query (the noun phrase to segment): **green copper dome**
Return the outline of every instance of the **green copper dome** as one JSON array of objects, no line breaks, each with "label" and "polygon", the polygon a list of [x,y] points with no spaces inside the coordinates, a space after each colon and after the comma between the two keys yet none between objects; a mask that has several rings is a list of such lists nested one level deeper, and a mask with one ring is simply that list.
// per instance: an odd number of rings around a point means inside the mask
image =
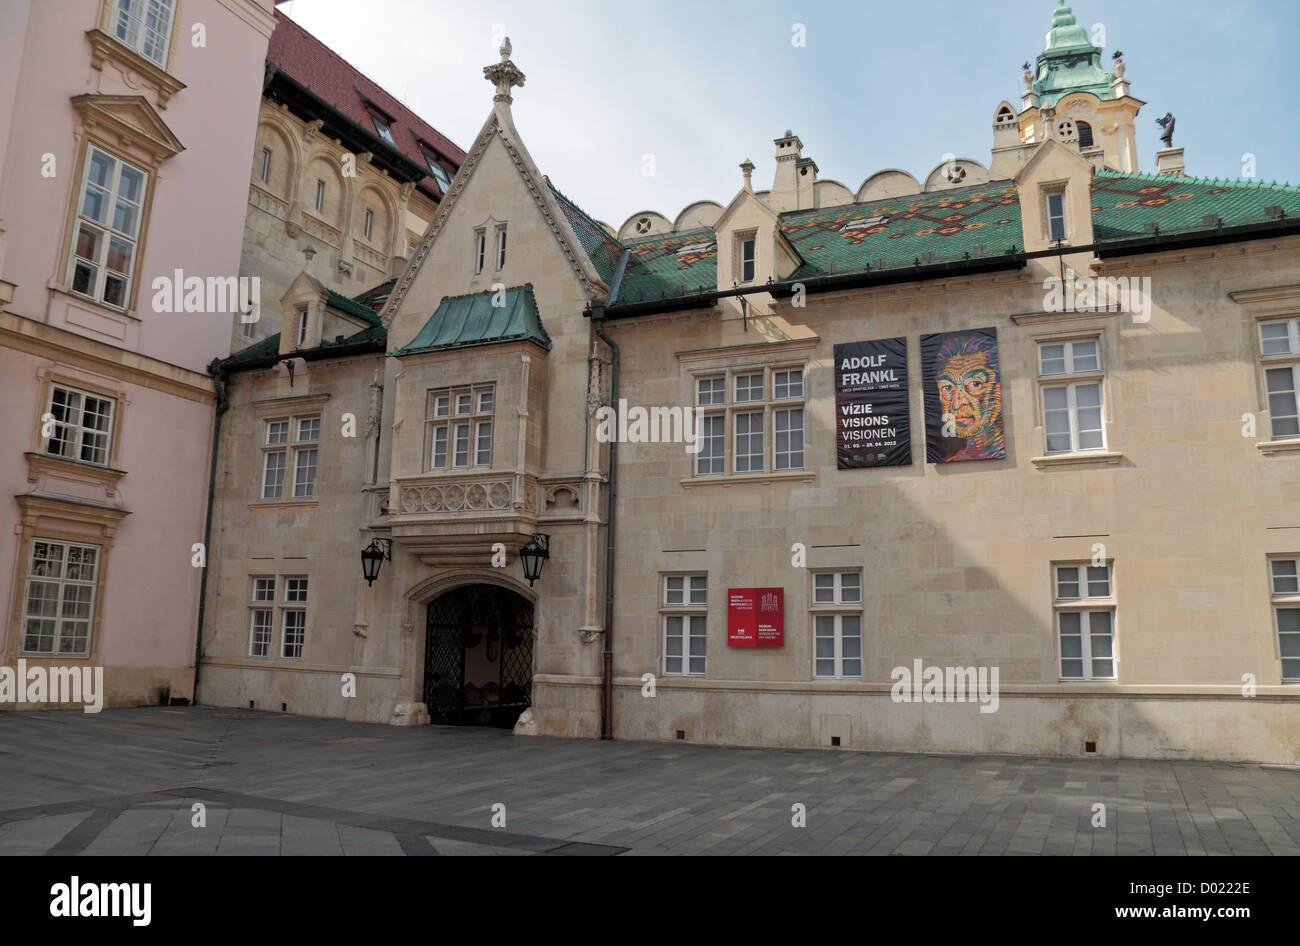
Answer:
[{"label": "green copper dome", "polygon": [[1090,92],[1102,99],[1114,98],[1111,88],[1114,74],[1101,68],[1101,48],[1093,46],[1084,27],[1078,24],[1070,7],[1061,0],[1053,14],[1052,25],[1045,39],[1045,49],[1037,58],[1037,71],[1032,90],[1038,94],[1040,107],[1053,105],[1062,97],[1072,92],[1081,91]]}]

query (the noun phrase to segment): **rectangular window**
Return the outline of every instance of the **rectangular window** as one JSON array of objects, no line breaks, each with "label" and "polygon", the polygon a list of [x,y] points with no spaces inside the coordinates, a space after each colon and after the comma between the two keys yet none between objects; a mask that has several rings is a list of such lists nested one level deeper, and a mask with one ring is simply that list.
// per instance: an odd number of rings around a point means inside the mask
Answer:
[{"label": "rectangular window", "polygon": [[740,281],[745,283],[754,281],[756,268],[756,238],[752,235],[741,237],[739,244],[739,259]]},{"label": "rectangular window", "polygon": [[[315,445],[320,440],[321,420],[319,414],[289,419],[270,420],[266,422],[261,497],[267,500],[285,499],[284,487],[291,446],[293,454],[293,498],[312,498],[318,462],[318,450]],[[289,438],[292,432],[293,438],[292,445]]]},{"label": "rectangular window", "polygon": [[426,412],[427,440],[431,470],[447,470],[450,451],[451,468],[490,467],[492,462],[493,414],[495,403],[494,387],[489,384],[455,389],[442,389],[428,392]]},{"label": "rectangular window", "polygon": [[1111,578],[1111,563],[1100,566],[1085,564],[1057,565],[1054,570],[1055,594],[1054,608],[1060,651],[1060,676],[1062,680],[1117,680],[1114,620],[1116,611]]},{"label": "rectangular window", "polygon": [[371,235],[373,219],[373,211],[369,209],[366,209],[364,214],[363,225],[363,234],[365,238],[369,239]]},{"label": "rectangular window", "polygon": [[282,640],[281,657],[287,659],[300,659],[302,655],[305,637],[306,612],[305,607],[308,596],[308,579],[304,577],[285,578],[285,589],[284,604],[294,607],[286,607],[282,614]]},{"label": "rectangular window", "polygon": [[[1102,383],[1099,338],[1039,344],[1039,371],[1047,454],[1104,450],[1105,443],[1102,413]],[[1070,376],[1080,376],[1088,379],[1066,384],[1044,384],[1044,379],[1066,378]]]},{"label": "rectangular window", "polygon": [[700,449],[696,456],[696,475],[713,475],[725,473],[725,415],[717,414],[702,417],[699,422]]},{"label": "rectangular window", "polygon": [[88,149],[85,172],[79,196],[77,218],[74,224],[69,276],[71,291],[116,308],[125,309],[128,305],[136,261],[138,239],[147,180],[146,172],[92,146]]},{"label": "rectangular window", "polygon": [[859,572],[820,572],[813,575],[814,677],[821,679],[862,678],[862,613],[861,576]]},{"label": "rectangular window", "polygon": [[89,640],[95,600],[99,547],[37,538],[32,538],[30,546],[23,612],[22,654],[87,656],[90,651]]},{"label": "rectangular window", "polygon": [[703,575],[668,575],[664,577],[662,615],[664,639],[664,673],[670,675],[704,675],[707,649],[707,577]]},{"label": "rectangular window", "polygon": [[1281,667],[1281,677],[1284,682],[1300,682],[1300,558],[1274,559],[1270,562],[1272,601]]},{"label": "rectangular window", "polygon": [[[696,454],[695,475],[742,474],[804,470],[805,458],[806,412],[803,402],[807,395],[805,371],[802,367],[781,367],[770,369],[743,368],[715,375],[700,376],[693,379],[702,449]],[[716,413],[702,413],[706,408],[717,409]],[[730,463],[726,455],[729,443],[731,452]]]},{"label": "rectangular window", "polygon": [[261,152],[261,157],[259,173],[259,179],[263,182],[268,182],[271,157],[271,151],[267,148],[263,148]]},{"label": "rectangular window", "polygon": [[497,230],[497,257],[496,268],[499,272],[504,267],[506,259],[506,230],[504,227]]},{"label": "rectangular window", "polygon": [[476,275],[482,273],[485,263],[486,233],[480,229],[475,236],[475,256],[474,271]]},{"label": "rectangular window", "polygon": [[254,657],[269,658],[273,627],[273,607],[275,603],[276,577],[253,577],[253,593],[250,623],[250,633],[249,656]]},{"label": "rectangular window", "polygon": [[48,412],[53,421],[51,433],[45,444],[45,454],[94,465],[106,466],[108,462],[115,400],[54,383],[51,388]]},{"label": "rectangular window", "polygon": [[316,185],[314,204],[314,208],[318,212],[322,211],[324,202],[325,192],[325,181],[318,179]]},{"label": "rectangular window", "polygon": [[778,471],[803,469],[803,446],[804,412],[802,408],[776,410],[774,413],[775,435],[774,454],[774,469]]},{"label": "rectangular window", "polygon": [[1049,239],[1053,242],[1061,242],[1066,240],[1067,233],[1064,202],[1064,191],[1060,191],[1047,194],[1047,202],[1049,233]]},{"label": "rectangular window", "polygon": [[304,308],[297,310],[296,323],[296,348],[302,348],[307,338],[308,318],[308,310]]},{"label": "rectangular window", "polygon": [[738,413],[733,416],[735,427],[734,468],[737,473],[762,471],[764,461],[764,413],[759,411],[755,412]]},{"label": "rectangular window", "polygon": [[114,37],[124,45],[132,49],[162,68],[166,68],[176,0],[115,0],[111,26]]},{"label": "rectangular window", "polygon": [[1300,436],[1300,415],[1297,392],[1300,387],[1297,377],[1300,373],[1300,365],[1266,369],[1265,375],[1269,414],[1273,439],[1289,438]]}]

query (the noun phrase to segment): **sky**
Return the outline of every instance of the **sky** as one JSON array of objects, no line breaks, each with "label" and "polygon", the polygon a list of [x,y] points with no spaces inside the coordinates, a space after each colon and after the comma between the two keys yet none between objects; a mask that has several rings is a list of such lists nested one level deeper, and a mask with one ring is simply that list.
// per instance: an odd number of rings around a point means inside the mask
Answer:
[{"label": "sky", "polygon": [[[897,166],[922,179],[950,153],[989,165],[994,111],[1004,98],[1019,110],[1021,64],[1041,53],[1057,0],[631,0],[289,0],[278,7],[465,150],[491,113],[493,89],[481,67],[499,60],[500,36],[510,36],[515,64],[526,74],[525,87],[514,89],[513,118],[534,161],[556,186],[593,216],[618,228],[630,215],[655,209],[672,220],[686,205],[705,198],[726,205],[741,186],[740,162],[752,159],[756,191],[772,186],[776,138],[792,128],[819,167],[819,180],[835,179],[855,191],[873,172]],[[1105,67],[1116,48],[1123,50],[1132,95],[1147,103],[1137,117],[1140,169],[1153,172],[1161,132],[1154,119],[1173,111],[1189,176],[1239,178],[1252,154],[1257,178],[1300,183],[1300,135],[1293,114],[1297,75],[1293,44],[1300,33],[1300,3],[1292,0],[1079,0],[1071,4],[1078,23],[1103,40]]]}]

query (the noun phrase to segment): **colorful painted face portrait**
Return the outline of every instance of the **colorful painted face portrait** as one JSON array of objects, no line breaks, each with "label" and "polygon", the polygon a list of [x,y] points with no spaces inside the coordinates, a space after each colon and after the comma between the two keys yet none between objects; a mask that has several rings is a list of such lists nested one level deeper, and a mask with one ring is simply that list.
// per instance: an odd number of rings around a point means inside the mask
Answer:
[{"label": "colorful painted face portrait", "polygon": [[927,460],[934,463],[1003,458],[1005,454],[1000,376],[996,332],[991,328],[964,332],[922,336],[922,355],[926,380]]}]

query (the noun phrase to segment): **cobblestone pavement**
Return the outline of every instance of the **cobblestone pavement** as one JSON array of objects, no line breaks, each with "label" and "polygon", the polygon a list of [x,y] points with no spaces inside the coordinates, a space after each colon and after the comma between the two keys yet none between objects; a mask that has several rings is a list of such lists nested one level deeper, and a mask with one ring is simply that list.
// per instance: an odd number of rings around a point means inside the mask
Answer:
[{"label": "cobblestone pavement", "polygon": [[[1300,772],[1293,768],[1208,763],[949,756],[716,747],[684,744],[516,737],[507,731],[444,727],[399,728],[240,710],[162,707],[104,711],[96,716],[72,711],[0,712],[0,854],[368,854],[417,855],[808,854],[1300,854]],[[1096,803],[1105,805],[1106,827],[1092,827]],[[805,806],[806,827],[792,826],[794,805]],[[205,805],[206,827],[193,826],[195,803]],[[506,826],[492,825],[495,805],[505,805]]]}]

